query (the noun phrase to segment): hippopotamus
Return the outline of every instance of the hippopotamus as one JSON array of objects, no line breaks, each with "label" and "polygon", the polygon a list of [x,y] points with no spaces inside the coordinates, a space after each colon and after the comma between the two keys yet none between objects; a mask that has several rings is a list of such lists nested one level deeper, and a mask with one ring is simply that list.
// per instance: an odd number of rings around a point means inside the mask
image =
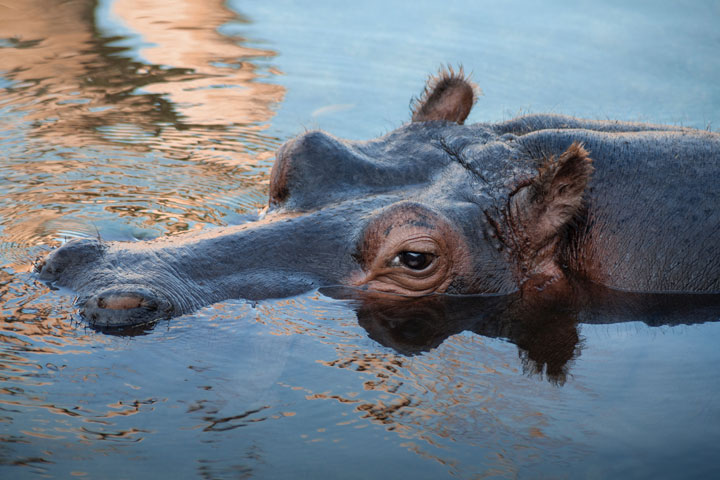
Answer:
[{"label": "hippopotamus", "polygon": [[463,124],[477,99],[478,89],[462,71],[444,70],[429,79],[424,91],[412,104],[412,121],[383,136],[366,141],[347,141],[322,131],[308,131],[286,142],[277,152],[270,176],[268,205],[255,222],[136,242],[107,242],[97,239],[70,240],[38,264],[39,279],[77,291],[81,314],[96,328],[148,324],[228,299],[282,298],[325,287],[343,287],[412,302],[421,297],[444,295],[519,295],[525,298],[560,299],[572,294],[576,280],[628,292],[720,294],[720,133],[670,126],[579,119],[562,115],[533,114],[497,123]]}]

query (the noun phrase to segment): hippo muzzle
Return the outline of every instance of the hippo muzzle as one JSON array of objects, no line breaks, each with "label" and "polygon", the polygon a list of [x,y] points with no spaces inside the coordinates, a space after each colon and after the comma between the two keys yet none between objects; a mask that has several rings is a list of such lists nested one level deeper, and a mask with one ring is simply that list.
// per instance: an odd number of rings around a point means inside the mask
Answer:
[{"label": "hippo muzzle", "polygon": [[103,281],[103,277],[109,277],[112,271],[104,260],[110,244],[96,239],[74,239],[52,252],[37,268],[40,279],[48,283],[71,288],[79,294],[77,302],[82,316],[92,325],[102,329],[120,328],[150,324],[160,319],[172,316],[176,309],[168,297],[158,290],[147,285],[123,284],[123,277],[119,276],[111,281]]},{"label": "hippo muzzle", "polygon": [[103,329],[123,328],[130,325],[135,326],[150,324],[158,320],[171,317],[175,308],[168,300],[149,288],[129,286],[116,286],[100,292],[80,302],[82,306],[80,312],[93,326]]},{"label": "hippo muzzle", "polygon": [[78,293],[80,313],[90,324],[98,328],[119,328],[149,324],[158,320],[191,312],[205,305],[232,298],[255,299],[284,297],[297,294],[320,286],[341,284],[343,279],[351,276],[350,271],[358,268],[349,251],[354,247],[351,216],[357,216],[356,207],[317,212],[302,215],[280,214],[263,221],[142,242],[104,242],[94,239],[72,240],[51,253],[38,268],[39,278],[48,283],[68,288]]}]

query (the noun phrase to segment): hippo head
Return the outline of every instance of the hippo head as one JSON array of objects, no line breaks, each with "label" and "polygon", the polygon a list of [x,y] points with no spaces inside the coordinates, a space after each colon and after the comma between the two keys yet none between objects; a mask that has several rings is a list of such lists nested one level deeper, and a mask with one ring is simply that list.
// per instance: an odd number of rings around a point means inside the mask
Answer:
[{"label": "hippo head", "polygon": [[526,147],[514,133],[501,131],[491,124],[462,125],[475,100],[475,88],[462,74],[450,70],[431,78],[424,94],[415,103],[412,122],[378,139],[359,142],[341,140],[321,131],[308,131],[280,147],[271,175],[268,208],[257,222],[135,243],[74,240],[54,251],[39,267],[39,278],[78,291],[83,315],[97,327],[137,325],[188,312],[228,298],[256,299],[289,296],[320,287],[341,286],[410,298],[438,294],[505,294],[525,289],[539,290],[562,273],[554,254],[563,228],[578,211],[591,167],[585,151],[575,144],[560,155],[549,156]]}]

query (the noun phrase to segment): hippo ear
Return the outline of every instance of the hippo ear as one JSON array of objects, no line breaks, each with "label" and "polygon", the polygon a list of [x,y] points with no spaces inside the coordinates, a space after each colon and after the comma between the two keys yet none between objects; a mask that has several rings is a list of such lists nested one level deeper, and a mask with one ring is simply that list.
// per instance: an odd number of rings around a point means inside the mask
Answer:
[{"label": "hippo ear", "polygon": [[511,197],[510,208],[510,215],[516,227],[520,227],[524,233],[525,240],[536,247],[543,247],[564,226],[575,217],[581,206],[583,194],[593,169],[588,153],[579,142],[574,142],[561,156],[549,158],[540,168],[537,175],[524,187],[520,189]]},{"label": "hippo ear", "polygon": [[441,69],[437,75],[429,78],[423,93],[419,99],[414,99],[412,103],[412,122],[420,122],[436,120],[445,120],[462,124],[469,114],[479,90],[464,74],[461,66],[456,74],[450,66],[445,69]]},{"label": "hippo ear", "polygon": [[537,175],[511,197],[509,204],[508,218],[510,234],[520,265],[525,281],[537,275],[545,279],[558,275],[557,265],[554,265],[555,248],[563,230],[577,215],[582,205],[583,195],[593,169],[588,153],[579,142],[574,142],[561,156],[549,158],[539,169]]}]

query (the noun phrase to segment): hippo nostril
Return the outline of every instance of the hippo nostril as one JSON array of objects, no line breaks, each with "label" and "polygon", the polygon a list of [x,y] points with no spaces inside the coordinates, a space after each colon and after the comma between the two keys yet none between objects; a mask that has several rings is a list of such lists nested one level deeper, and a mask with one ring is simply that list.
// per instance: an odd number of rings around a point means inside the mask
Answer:
[{"label": "hippo nostril", "polygon": [[33,272],[38,273],[42,272],[46,265],[46,259],[42,258],[37,258],[33,263]]},{"label": "hippo nostril", "polygon": [[172,310],[171,303],[162,298],[154,292],[142,287],[136,287],[129,289],[116,288],[102,292],[86,300],[81,310],[81,314],[95,327],[107,329],[127,327],[150,324],[162,318],[168,317]]},{"label": "hippo nostril", "polygon": [[57,280],[60,274],[68,270],[72,267],[85,265],[98,259],[105,250],[106,245],[96,239],[83,238],[72,240],[53,251],[43,260],[36,262],[36,270],[42,280],[53,281]]},{"label": "hippo nostril", "polygon": [[132,293],[128,294],[115,294],[104,297],[97,297],[97,306],[104,309],[123,310],[144,307],[148,306],[153,307],[154,302],[135,294]]},{"label": "hippo nostril", "polygon": [[46,280],[50,280],[54,279],[53,277],[62,269],[57,269],[52,260],[52,257],[50,257],[40,263],[36,265],[36,271],[39,275],[41,279]]}]

